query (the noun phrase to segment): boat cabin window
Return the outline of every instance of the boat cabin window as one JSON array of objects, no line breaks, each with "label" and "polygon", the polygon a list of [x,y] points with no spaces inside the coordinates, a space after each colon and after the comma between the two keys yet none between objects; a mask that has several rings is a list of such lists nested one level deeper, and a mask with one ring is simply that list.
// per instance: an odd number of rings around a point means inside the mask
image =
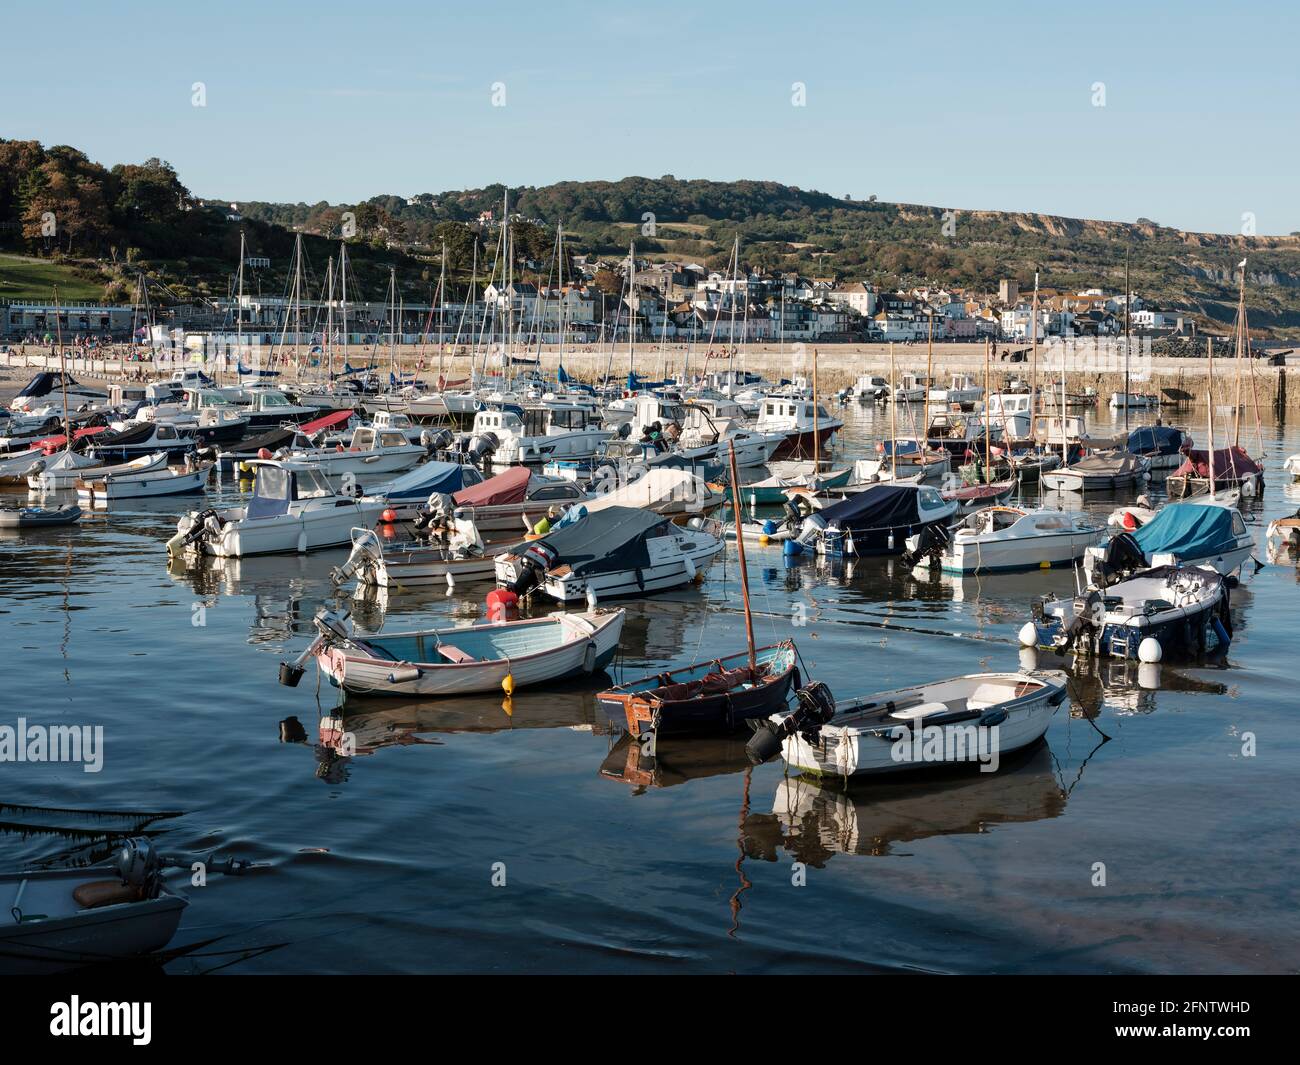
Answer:
[{"label": "boat cabin window", "polygon": [[175,430],[172,426],[164,424],[156,427],[157,439],[162,440],[177,440],[177,434]]},{"label": "boat cabin window", "polygon": [[918,501],[922,509],[933,509],[943,506],[943,500],[938,491],[930,487],[920,487],[918,490]]},{"label": "boat cabin window", "polygon": [[579,486],[567,484],[565,485],[551,485],[540,487],[530,494],[529,499],[536,502],[559,501],[565,501],[582,498],[583,494]]},{"label": "boat cabin window", "polygon": [[268,392],[263,392],[260,394],[261,406],[264,408],[279,407],[286,407],[290,406],[288,399],[282,393],[272,391]]},{"label": "boat cabin window", "polygon": [[1242,515],[1239,513],[1234,512],[1232,520],[1232,530],[1235,535],[1242,535],[1246,533],[1246,529]]},{"label": "boat cabin window", "polygon": [[406,446],[408,442],[403,433],[391,431],[387,431],[380,434],[380,446],[387,448],[394,448]]},{"label": "boat cabin window", "polygon": [[1043,515],[1036,518],[1035,527],[1040,530],[1047,531],[1054,531],[1066,528],[1067,524],[1064,515]]},{"label": "boat cabin window", "polygon": [[360,427],[354,430],[350,447],[356,450],[370,450],[374,448],[375,433],[371,428]]},{"label": "boat cabin window", "polygon": [[587,412],[584,408],[573,407],[571,408],[552,408],[550,414],[550,424],[554,427],[559,429],[578,430],[586,428],[588,424]]}]

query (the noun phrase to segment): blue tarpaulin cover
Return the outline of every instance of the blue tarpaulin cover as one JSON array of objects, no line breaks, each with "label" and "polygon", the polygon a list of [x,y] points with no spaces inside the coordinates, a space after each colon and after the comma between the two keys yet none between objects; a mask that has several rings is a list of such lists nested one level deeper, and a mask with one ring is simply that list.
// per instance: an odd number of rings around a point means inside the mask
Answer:
[{"label": "blue tarpaulin cover", "polygon": [[876,485],[825,508],[818,513],[826,525],[854,531],[909,526],[921,523],[918,506],[918,489],[912,485],[885,485]]},{"label": "blue tarpaulin cover", "polygon": [[1155,454],[1162,455],[1170,455],[1177,454],[1185,442],[1186,437],[1182,430],[1169,426],[1149,426],[1136,429],[1129,434],[1125,448],[1130,454],[1145,455]]},{"label": "blue tarpaulin cover", "polygon": [[1155,553],[1169,552],[1181,559],[1196,559],[1216,555],[1235,546],[1233,527],[1234,511],[1226,507],[1189,503],[1170,503],[1161,509],[1151,521],[1130,534],[1138,544],[1148,562]]},{"label": "blue tarpaulin cover", "polygon": [[418,500],[422,502],[433,492],[452,495],[464,487],[463,474],[464,467],[456,463],[431,461],[422,464],[384,484],[366,490],[373,494],[382,495],[390,501]]}]

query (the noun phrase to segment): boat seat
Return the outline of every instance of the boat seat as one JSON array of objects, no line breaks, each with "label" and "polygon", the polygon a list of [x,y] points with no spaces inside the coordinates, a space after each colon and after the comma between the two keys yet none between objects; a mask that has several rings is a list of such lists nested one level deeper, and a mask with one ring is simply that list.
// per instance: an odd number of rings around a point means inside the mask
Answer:
[{"label": "boat seat", "polygon": [[73,891],[73,899],[84,909],[91,909],[140,900],[142,896],[140,888],[124,884],[117,880],[90,881],[79,885]]},{"label": "boat seat", "polygon": [[463,663],[477,661],[474,657],[461,649],[449,644],[441,643],[437,648],[440,654],[449,661],[453,663]]},{"label": "boat seat", "polygon": [[899,720],[918,720],[931,715],[948,711],[949,707],[945,702],[931,701],[908,707],[898,708],[890,713],[889,717]]},{"label": "boat seat", "polygon": [[991,684],[985,683],[978,686],[967,699],[967,709],[983,709],[1009,700],[1014,696],[1004,684]]}]

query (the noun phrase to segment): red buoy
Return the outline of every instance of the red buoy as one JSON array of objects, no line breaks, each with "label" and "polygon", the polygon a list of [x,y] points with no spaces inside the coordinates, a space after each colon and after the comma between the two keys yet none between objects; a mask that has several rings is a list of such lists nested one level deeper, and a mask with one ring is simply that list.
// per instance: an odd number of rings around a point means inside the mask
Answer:
[{"label": "red buoy", "polygon": [[517,594],[506,589],[494,589],[486,595],[485,602],[489,620],[496,621],[514,620],[518,614],[518,598]]},{"label": "red buoy", "polygon": [[268,460],[272,458],[272,452],[268,449],[264,447],[259,449],[258,454],[259,459],[264,459]]},{"label": "red buoy", "polygon": [[1131,531],[1138,528],[1139,524],[1135,516],[1130,511],[1125,511],[1123,517],[1122,521],[1124,528]]},{"label": "red buoy", "polygon": [[396,511],[390,508],[386,508],[381,515],[381,521],[388,524],[394,523],[398,520]]}]

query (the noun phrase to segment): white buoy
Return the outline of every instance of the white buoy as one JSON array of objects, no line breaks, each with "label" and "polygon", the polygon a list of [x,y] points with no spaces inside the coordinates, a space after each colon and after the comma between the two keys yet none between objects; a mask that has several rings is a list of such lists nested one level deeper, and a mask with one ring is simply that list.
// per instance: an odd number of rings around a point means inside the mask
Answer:
[{"label": "white buoy", "polygon": [[1037,647],[1038,643],[1038,633],[1036,625],[1032,622],[1026,622],[1019,631],[1018,636],[1021,645],[1025,647]]},{"label": "white buoy", "polygon": [[695,579],[697,572],[694,561],[688,556],[684,558],[685,570],[688,580],[692,581]]},{"label": "white buoy", "polygon": [[1138,656],[1141,663],[1153,664],[1162,661],[1163,651],[1160,643],[1155,637],[1146,637],[1140,642],[1138,650]]},{"label": "white buoy", "polygon": [[588,586],[586,593],[586,602],[589,610],[595,610],[597,606],[597,597],[593,588]]}]

